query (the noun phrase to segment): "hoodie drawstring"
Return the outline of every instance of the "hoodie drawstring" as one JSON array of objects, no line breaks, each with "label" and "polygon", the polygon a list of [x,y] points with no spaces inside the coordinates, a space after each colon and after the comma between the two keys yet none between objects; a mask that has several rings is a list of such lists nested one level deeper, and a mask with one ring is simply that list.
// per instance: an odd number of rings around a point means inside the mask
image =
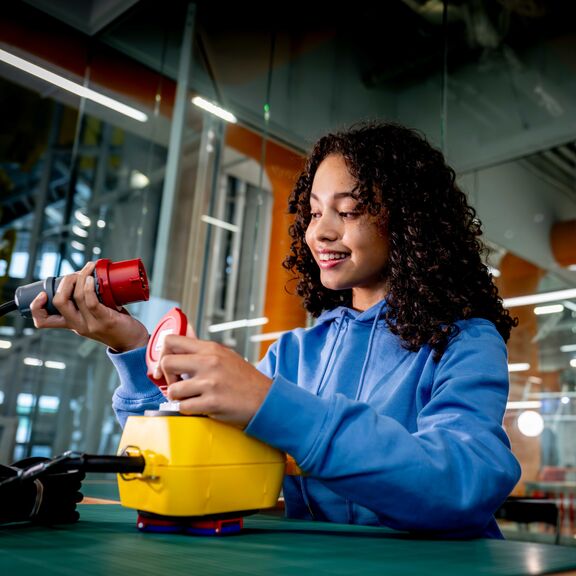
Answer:
[{"label": "hoodie drawstring", "polygon": [[356,402],[360,399],[362,391],[364,384],[365,377],[372,348],[378,321],[382,312],[382,311],[386,304],[386,301],[384,300],[379,307],[374,319],[371,330],[369,338],[368,345],[364,361],[362,368],[358,386],[355,398]]},{"label": "hoodie drawstring", "polygon": [[319,381],[319,383],[316,391],[316,395],[320,396],[326,385],[324,383],[324,379],[329,366],[331,363],[331,359],[336,345],[338,341],[341,328],[343,324],[343,317],[341,317],[338,322],[337,332],[331,346],[329,354]]}]

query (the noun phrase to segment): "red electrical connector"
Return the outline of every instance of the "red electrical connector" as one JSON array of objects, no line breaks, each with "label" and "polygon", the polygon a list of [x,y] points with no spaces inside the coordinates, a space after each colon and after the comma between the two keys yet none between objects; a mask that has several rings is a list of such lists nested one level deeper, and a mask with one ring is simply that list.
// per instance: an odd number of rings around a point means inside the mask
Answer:
[{"label": "red electrical connector", "polygon": [[165,314],[156,327],[148,343],[146,353],[147,375],[152,382],[159,387],[163,394],[166,395],[167,387],[167,383],[164,377],[154,378],[153,374],[156,367],[157,367],[164,339],[167,335],[174,334],[185,336],[187,332],[188,321],[184,313],[179,308],[175,307]]},{"label": "red electrical connector", "polygon": [[[114,263],[107,259],[101,259],[96,262],[94,273],[96,293],[100,301],[106,306],[114,309],[125,304],[149,300],[149,285],[144,265],[140,259],[134,259]],[[53,298],[64,276],[59,277],[49,277],[43,280],[16,288],[14,301],[6,303],[3,307],[6,313],[16,309],[25,317],[31,318],[30,304],[42,290],[47,294],[48,298],[45,308],[49,314],[59,314],[58,310],[53,306]]]},{"label": "red electrical connector", "polygon": [[133,302],[149,299],[149,287],[145,269],[141,260],[137,259],[123,261],[114,263],[107,259],[101,259],[96,262],[94,273],[96,284],[96,291],[101,302],[108,307],[112,308]]}]

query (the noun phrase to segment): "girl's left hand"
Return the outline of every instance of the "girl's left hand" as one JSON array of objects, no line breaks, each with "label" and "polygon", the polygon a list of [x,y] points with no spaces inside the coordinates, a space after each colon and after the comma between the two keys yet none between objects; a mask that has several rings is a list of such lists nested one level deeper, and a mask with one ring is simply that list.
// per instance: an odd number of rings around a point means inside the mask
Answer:
[{"label": "girl's left hand", "polygon": [[[218,343],[196,339],[186,336],[169,335],[165,338],[158,365],[168,384],[167,396],[170,401],[180,401],[180,413],[190,415],[206,415],[243,428],[248,424],[263,402],[273,382],[235,352]],[[181,374],[184,379],[180,380]]]}]

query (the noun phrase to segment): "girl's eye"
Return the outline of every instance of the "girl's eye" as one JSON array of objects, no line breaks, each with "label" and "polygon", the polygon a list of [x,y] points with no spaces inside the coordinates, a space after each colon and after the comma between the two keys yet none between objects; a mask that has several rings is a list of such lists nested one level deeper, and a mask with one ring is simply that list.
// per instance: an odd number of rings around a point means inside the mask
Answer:
[{"label": "girl's eye", "polygon": [[349,212],[339,212],[340,217],[346,219],[351,219],[357,217],[359,214],[360,213],[355,211],[351,211]]},{"label": "girl's eye", "polygon": [[322,215],[319,212],[311,212],[311,219],[317,219]]}]

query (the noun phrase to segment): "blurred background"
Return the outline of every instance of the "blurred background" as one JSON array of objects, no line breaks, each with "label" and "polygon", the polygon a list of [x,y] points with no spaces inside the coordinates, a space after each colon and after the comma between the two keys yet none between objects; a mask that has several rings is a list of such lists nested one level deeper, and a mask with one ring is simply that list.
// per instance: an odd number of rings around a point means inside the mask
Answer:
[{"label": "blurred background", "polygon": [[[445,153],[484,226],[488,263],[506,304],[521,321],[509,344],[511,391],[504,424],[524,473],[514,493],[550,497],[561,506],[563,534],[574,535],[573,495],[576,490],[576,80],[576,5],[558,0],[420,0],[356,1],[344,11],[327,2],[241,3],[132,0],[19,0],[5,4],[0,17],[0,302],[11,300],[18,285],[79,270],[88,260],[143,258],[151,280],[152,304],[129,307],[151,330],[164,312],[176,303],[191,317],[200,336],[224,342],[255,363],[280,333],[309,322],[280,264],[289,247],[287,198],[309,146],[322,134],[360,120],[383,117],[419,129]],[[121,433],[109,403],[118,379],[101,346],[64,331],[37,331],[16,313],[0,319],[0,462],[32,455],[49,456],[71,449],[114,454]]]}]

